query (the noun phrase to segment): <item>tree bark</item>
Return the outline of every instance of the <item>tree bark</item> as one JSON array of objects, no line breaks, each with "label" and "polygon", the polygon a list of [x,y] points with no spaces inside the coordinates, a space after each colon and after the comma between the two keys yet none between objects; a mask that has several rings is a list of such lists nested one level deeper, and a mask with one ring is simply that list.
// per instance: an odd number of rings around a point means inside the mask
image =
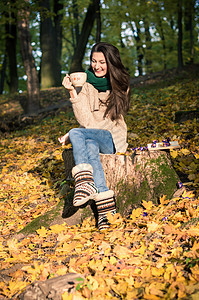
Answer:
[{"label": "tree bark", "polygon": [[60,3],[62,2],[58,0],[54,0],[54,10],[53,8],[54,14],[54,18],[55,34],[56,52],[57,71],[58,82],[59,80],[61,85],[61,65],[62,47],[63,29],[62,25],[63,13],[60,12],[63,10],[63,3]]},{"label": "tree bark", "polygon": [[85,52],[85,51],[89,36],[93,27],[94,21],[96,17],[96,13],[100,0],[92,0],[92,1],[89,6],[84,20],[80,36],[79,37],[78,42],[75,49],[72,61],[70,68],[70,73],[78,71],[83,71],[82,62]]},{"label": "tree bark", "polygon": [[194,8],[195,0],[188,0],[190,1],[185,1],[185,15],[184,19],[185,27],[184,25],[185,39],[185,49],[187,52],[187,54],[188,58],[186,62],[192,64],[194,61],[194,48],[193,29],[194,12]]},{"label": "tree bark", "polygon": [[8,8],[10,11],[7,12],[6,15],[5,31],[6,35],[6,50],[8,63],[9,73],[9,82],[8,80],[9,86],[9,91],[10,93],[14,93],[18,91],[18,81],[17,66],[16,45],[17,38],[16,13],[13,12],[13,8],[15,4],[15,0],[10,1],[12,2],[7,2]]},{"label": "tree bark", "polygon": [[101,11],[100,0],[97,4],[96,19],[97,26],[96,27],[96,43],[99,42],[100,42],[101,38]]},{"label": "tree bark", "polygon": [[162,21],[161,14],[160,16],[161,10],[158,4],[153,7],[155,7],[155,11],[157,20],[157,29],[159,33],[161,40],[163,51],[163,68],[165,71],[167,67],[166,58],[166,49],[165,36]]},{"label": "tree bark", "polygon": [[178,23],[177,21],[178,25],[178,48],[177,46],[178,50],[178,68],[181,69],[182,69],[183,65],[183,61],[182,46],[183,33],[182,30],[182,0],[178,0]]},{"label": "tree bark", "polygon": [[147,74],[152,73],[152,67],[151,52],[152,44],[151,39],[151,35],[150,33],[148,21],[146,17],[144,19],[143,17],[145,31],[146,47],[145,59],[146,71]]},{"label": "tree bark", "polygon": [[73,0],[72,9],[73,7],[73,16],[75,20],[75,25],[73,30],[72,28],[72,32],[74,29],[73,37],[74,35],[74,49],[75,47],[78,43],[79,38],[80,34],[79,25],[79,14],[78,9],[77,0]]},{"label": "tree bark", "polygon": [[40,16],[41,16],[40,29],[40,41],[42,54],[41,63],[41,89],[52,87],[56,87],[61,85],[61,60],[62,38],[62,30],[61,23],[62,15],[57,14],[63,5],[59,3],[55,0],[54,1],[54,25],[52,19],[52,14],[50,4],[50,0],[40,0],[41,9]]},{"label": "tree bark", "polygon": [[4,85],[6,72],[7,59],[7,55],[5,53],[4,57],[1,71],[0,82],[0,94],[2,94],[4,89]]},{"label": "tree bark", "polygon": [[135,21],[136,28],[136,30],[133,26],[132,22],[130,22],[130,25],[133,32],[136,43],[136,50],[138,66],[138,75],[141,76],[143,75],[143,69],[142,65],[143,55],[143,49],[141,40],[140,35],[141,31],[140,33],[140,28],[139,21]]},{"label": "tree bark", "polygon": [[[169,154],[167,151],[145,151],[141,152],[137,152],[131,155],[101,154],[100,155],[101,162],[103,167],[108,188],[114,190],[117,200],[118,211],[123,215],[132,209],[134,205],[139,203],[143,200],[150,201],[150,200],[157,204],[161,195],[167,195],[167,197],[171,197],[177,189],[177,183],[179,180],[178,176],[172,166]],[[66,174],[66,179],[71,180],[71,171],[74,164],[72,149],[68,149],[63,151],[63,157]]]},{"label": "tree bark", "polygon": [[37,113],[37,112],[40,107],[40,97],[39,82],[37,73],[33,56],[32,51],[31,40],[29,28],[29,1],[25,0],[24,4],[23,2],[23,7],[20,8],[18,12],[18,28],[20,43],[22,58],[25,70],[27,77],[27,92],[28,98],[27,102],[23,108],[25,113],[28,114],[33,114]]}]

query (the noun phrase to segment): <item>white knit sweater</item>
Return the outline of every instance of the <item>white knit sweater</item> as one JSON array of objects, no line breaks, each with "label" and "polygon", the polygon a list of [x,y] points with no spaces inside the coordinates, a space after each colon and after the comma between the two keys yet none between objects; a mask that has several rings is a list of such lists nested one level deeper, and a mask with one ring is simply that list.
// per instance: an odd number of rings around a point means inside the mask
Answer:
[{"label": "white knit sweater", "polygon": [[111,91],[102,92],[98,92],[98,90],[94,88],[94,86],[88,83],[85,83],[76,98],[70,98],[75,116],[77,120],[81,127],[85,128],[89,128],[102,129],[110,131],[112,135],[114,144],[117,152],[125,152],[128,146],[127,141],[127,127],[125,122],[123,116],[117,121],[112,121],[107,115],[104,119],[104,114],[106,109],[106,105],[101,102],[105,102],[110,92]]}]

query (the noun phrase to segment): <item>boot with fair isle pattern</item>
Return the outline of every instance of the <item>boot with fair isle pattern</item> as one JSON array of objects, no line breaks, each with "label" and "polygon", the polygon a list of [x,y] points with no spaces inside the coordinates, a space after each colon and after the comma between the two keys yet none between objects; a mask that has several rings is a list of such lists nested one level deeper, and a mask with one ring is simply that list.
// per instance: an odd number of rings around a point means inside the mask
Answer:
[{"label": "boot with fair isle pattern", "polygon": [[112,190],[107,190],[109,191],[102,192],[96,195],[95,200],[94,198],[97,207],[98,215],[98,228],[100,231],[109,227],[110,224],[109,223],[107,217],[107,213],[110,212],[113,216],[116,212],[116,206],[115,202],[114,193]]},{"label": "boot with fair isle pattern", "polygon": [[93,169],[91,165],[90,164],[82,163],[84,164],[79,164],[75,166],[72,170],[72,176],[74,177],[75,181],[75,191],[74,195],[73,204],[75,206],[80,206],[84,204],[91,199],[94,199],[98,192],[93,179]]}]

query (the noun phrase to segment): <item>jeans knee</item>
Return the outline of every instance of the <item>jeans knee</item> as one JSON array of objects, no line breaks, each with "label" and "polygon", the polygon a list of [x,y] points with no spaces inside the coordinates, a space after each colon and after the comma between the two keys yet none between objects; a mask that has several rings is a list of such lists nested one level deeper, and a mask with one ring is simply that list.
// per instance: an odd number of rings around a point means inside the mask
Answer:
[{"label": "jeans knee", "polygon": [[69,132],[69,136],[70,140],[72,140],[74,136],[78,133],[78,129],[80,128],[72,128]]}]

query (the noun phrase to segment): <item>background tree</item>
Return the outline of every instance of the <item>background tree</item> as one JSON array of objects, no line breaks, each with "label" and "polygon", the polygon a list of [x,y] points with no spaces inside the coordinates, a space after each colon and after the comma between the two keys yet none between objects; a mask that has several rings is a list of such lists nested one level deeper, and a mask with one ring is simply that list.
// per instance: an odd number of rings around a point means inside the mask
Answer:
[{"label": "background tree", "polygon": [[162,17],[163,13],[162,12],[163,8],[161,6],[161,2],[159,5],[158,1],[156,2],[154,2],[154,14],[156,18],[156,26],[158,34],[161,40],[162,48],[162,54],[163,52],[162,58],[163,64],[163,68],[165,71],[167,67],[166,58],[166,43],[165,34],[163,26],[164,26],[163,15]]},{"label": "background tree", "polygon": [[4,85],[6,70],[7,59],[7,55],[5,53],[3,61],[1,68],[0,77],[0,94],[2,94],[4,90]]},{"label": "background tree", "polygon": [[138,75],[141,76],[143,75],[143,64],[144,54],[144,50],[143,46],[145,42],[144,41],[143,30],[143,21],[144,17],[143,12],[143,7],[144,1],[140,0],[133,3],[134,10],[133,8],[132,10],[132,4],[129,0],[127,5],[128,11],[128,15],[127,13],[128,18],[128,22],[135,42],[136,56]]},{"label": "background tree", "polygon": [[[198,37],[199,31],[198,22],[199,8],[198,1],[194,0],[187,1],[183,0],[158,0],[154,1],[140,0],[123,0],[119,1],[111,0],[104,0],[101,4],[99,0],[32,0],[30,4],[29,30],[31,35],[31,45],[36,69],[41,75],[41,88],[60,86],[62,73],[86,69],[89,64],[89,57],[91,46],[99,40],[108,41],[118,47],[123,61],[131,76],[135,76],[177,67],[183,67],[183,63],[199,63]],[[1,38],[0,43],[0,69],[1,79],[0,93],[15,91],[17,86],[14,79],[18,78],[18,90],[25,90],[26,72],[24,68],[19,50],[19,37],[14,30],[16,23],[15,16],[19,7],[14,4],[23,1],[15,0],[2,0],[0,4],[0,23],[4,26],[0,27]],[[12,67],[17,66],[14,71],[9,70],[11,61]],[[16,56],[12,55],[15,48],[14,41],[16,41]],[[11,31],[10,23],[13,27]],[[13,46],[9,46],[12,41]]]},{"label": "background tree", "polygon": [[77,0],[73,0],[72,3],[72,8],[73,18],[75,22],[74,26],[71,26],[71,31],[73,40],[73,44],[74,50],[78,42],[80,34],[80,27],[79,18],[80,18],[78,6]]},{"label": "background tree", "polygon": [[190,1],[185,1],[184,18],[184,48],[186,52],[186,63],[193,63],[194,55],[194,34],[193,30],[194,26],[194,15],[195,0],[188,0]]},{"label": "background tree", "polygon": [[178,26],[178,43],[177,41],[178,49],[178,67],[180,70],[183,66],[183,61],[182,44],[183,35],[182,28],[182,0],[178,0],[177,4],[178,10],[178,18],[177,22]]},{"label": "background tree", "polygon": [[97,5],[96,12],[96,25],[97,23],[96,28],[96,43],[99,42],[100,42],[101,38],[101,25],[102,27],[101,20],[101,6],[100,1],[98,1],[96,7]]},{"label": "background tree", "polygon": [[8,83],[9,87],[9,93],[13,93],[18,91],[18,84],[17,63],[16,50],[17,36],[16,15],[16,1],[14,0],[10,0],[12,1],[6,1],[7,7],[5,14],[6,20],[5,24],[5,28],[6,40],[5,38],[6,48],[5,46],[7,60],[8,64],[9,74],[9,79]]},{"label": "background tree", "polygon": [[39,82],[37,73],[33,56],[32,51],[31,40],[29,28],[29,21],[30,11],[29,0],[24,0],[24,1],[19,8],[18,13],[18,28],[22,59],[24,64],[25,71],[27,76],[27,91],[28,97],[27,101],[24,105],[24,112],[27,114],[33,114],[37,113],[37,112],[40,107],[40,95]]},{"label": "background tree", "polygon": [[137,61],[138,75],[141,76],[143,75],[143,68],[142,63],[144,55],[143,54],[143,45],[141,37],[141,28],[140,23],[137,19],[135,22],[130,22],[130,25],[134,36],[135,42],[136,40],[136,45]]},{"label": "background tree", "polygon": [[89,5],[87,11],[82,27],[77,43],[72,60],[72,62],[70,68],[70,72],[80,71],[83,70],[82,63],[85,53],[87,42],[93,26],[99,6],[100,0],[92,0],[92,1]]},{"label": "background tree", "polygon": [[146,73],[150,73],[152,70],[152,62],[151,55],[152,43],[152,39],[150,31],[149,23],[148,18],[149,20],[148,16],[145,16],[143,19],[144,27],[145,39],[146,51],[144,51],[145,55],[144,54],[145,60]]},{"label": "background tree", "polygon": [[166,0],[168,1],[164,1],[164,8],[166,15],[166,20],[164,23],[165,32],[166,40],[166,60],[167,68],[172,68],[174,65],[177,66],[177,46],[176,48],[177,42],[177,15],[177,1],[175,0]]},{"label": "background tree", "polygon": [[[1,76],[0,93],[3,93],[5,79],[7,79],[7,84],[9,88],[9,93],[13,93],[18,91],[18,83],[17,64],[16,49],[17,39],[16,16],[16,1],[14,0],[9,1],[5,0],[3,0],[1,4],[1,9],[2,17],[4,24],[4,31],[1,35],[2,40],[4,44],[3,49],[3,61],[1,71]],[[8,76],[6,76],[6,68],[8,68]]]},{"label": "background tree", "polygon": [[[101,20],[102,24],[101,29],[102,34],[101,35],[101,40],[108,41],[116,46],[120,51],[123,63],[128,70],[132,77],[134,76],[136,71],[136,53],[134,37],[133,37],[131,28],[129,30],[129,23],[131,19],[130,14],[132,14],[131,10],[129,11],[128,4],[132,2],[128,0],[123,0],[118,2],[116,1],[106,0],[104,4],[101,7]],[[131,5],[133,6],[134,1]]]},{"label": "background tree", "polygon": [[59,86],[61,85],[61,63],[62,41],[62,25],[61,23],[63,16],[61,12],[63,8],[63,4],[60,3],[59,0],[54,0],[52,10],[50,0],[39,0],[40,8],[40,43],[42,55],[41,60],[41,68],[40,72],[41,76],[41,88],[45,88]]}]

